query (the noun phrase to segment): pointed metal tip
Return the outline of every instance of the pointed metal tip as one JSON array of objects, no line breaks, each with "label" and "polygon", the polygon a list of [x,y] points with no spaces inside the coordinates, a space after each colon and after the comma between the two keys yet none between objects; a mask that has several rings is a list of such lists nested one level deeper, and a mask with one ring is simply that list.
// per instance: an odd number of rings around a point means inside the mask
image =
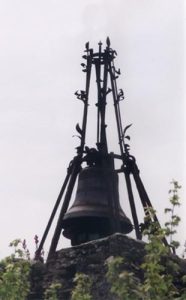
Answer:
[{"label": "pointed metal tip", "polygon": [[85,47],[88,51],[89,47],[89,43],[88,41],[85,45]]},{"label": "pointed metal tip", "polygon": [[110,47],[110,43],[111,45],[110,40],[110,39],[111,38],[107,37],[106,42],[107,46]]}]

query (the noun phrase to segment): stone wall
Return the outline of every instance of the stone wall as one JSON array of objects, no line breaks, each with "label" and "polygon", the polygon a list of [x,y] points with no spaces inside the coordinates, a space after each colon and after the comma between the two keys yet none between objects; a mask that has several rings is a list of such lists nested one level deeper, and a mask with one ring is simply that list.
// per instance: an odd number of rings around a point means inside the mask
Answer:
[{"label": "stone wall", "polygon": [[[74,286],[73,279],[77,272],[81,272],[88,275],[92,278],[93,284],[92,290],[93,300],[113,300],[117,299],[110,293],[110,286],[107,281],[105,275],[107,271],[107,260],[112,256],[120,256],[124,257],[126,262],[125,269],[134,272],[139,278],[143,277],[142,271],[138,267],[142,262],[145,252],[144,248],[145,244],[144,242],[135,240],[124,235],[118,233],[105,238],[89,242],[82,245],[64,249],[57,251],[48,264],[36,263],[33,265],[32,272],[32,291],[29,297],[29,300],[39,300],[43,299],[43,290],[47,288],[52,282],[59,282],[63,285],[59,295],[61,300],[71,300],[71,292]],[[186,273],[186,262],[175,257],[170,258],[175,260],[180,264],[181,270],[180,276]],[[177,284],[179,284],[180,279],[177,277]]]}]

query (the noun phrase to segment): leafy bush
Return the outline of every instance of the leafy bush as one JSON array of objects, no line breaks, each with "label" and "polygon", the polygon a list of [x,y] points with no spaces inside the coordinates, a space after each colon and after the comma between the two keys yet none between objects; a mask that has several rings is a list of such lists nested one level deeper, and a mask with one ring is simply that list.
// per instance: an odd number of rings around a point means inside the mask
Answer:
[{"label": "leafy bush", "polygon": [[61,283],[55,282],[57,283],[52,283],[46,290],[44,294],[44,299],[47,300],[56,300],[60,299],[58,297],[58,292],[60,288],[61,290],[61,285],[62,287]]},{"label": "leafy bush", "polygon": [[[14,247],[14,253],[10,256],[4,259],[0,263],[0,300],[25,300],[29,292],[30,288],[29,273],[30,275],[30,259],[29,252],[27,249],[25,240],[22,242],[18,239],[13,241],[9,246]],[[21,248],[18,246],[22,245]]]},{"label": "leafy bush", "polygon": [[108,262],[108,267],[107,278],[108,280],[111,284],[111,292],[116,295],[121,299],[129,300],[133,299],[137,300],[138,299],[142,299],[141,296],[142,294],[139,288],[140,283],[139,279],[135,276],[133,272],[123,271],[121,271],[124,266],[125,262],[123,258],[121,257],[111,257]]},{"label": "leafy bush", "polygon": [[[120,300],[170,300],[174,299],[179,300],[186,300],[186,291],[179,291],[174,284],[173,273],[179,270],[178,265],[170,259],[167,264],[161,262],[170,253],[170,249],[175,250],[180,244],[173,240],[173,236],[176,232],[176,228],[179,224],[180,218],[175,215],[175,207],[180,205],[179,201],[178,190],[181,188],[174,179],[171,183],[174,187],[168,192],[171,194],[170,201],[172,208],[165,209],[165,213],[170,213],[170,221],[165,223],[165,228],[161,228],[157,222],[152,222],[155,212],[153,209],[148,209],[145,219],[145,224],[148,224],[143,234],[148,237],[148,242],[145,247],[146,251],[143,264],[140,266],[144,273],[144,278],[143,282],[139,282],[139,281],[132,272],[121,271],[121,266],[124,262],[124,259],[117,257],[113,259],[109,262],[107,276],[108,280],[111,284],[111,292],[118,296]],[[170,242],[169,247],[162,242],[165,237],[170,238]],[[185,275],[182,281],[186,281]],[[166,271],[169,267],[169,272]]]},{"label": "leafy bush", "polygon": [[89,276],[82,273],[77,273],[74,279],[74,281],[76,285],[73,291],[72,292],[72,300],[92,300],[92,295],[91,297],[90,291],[92,283],[92,282]]}]

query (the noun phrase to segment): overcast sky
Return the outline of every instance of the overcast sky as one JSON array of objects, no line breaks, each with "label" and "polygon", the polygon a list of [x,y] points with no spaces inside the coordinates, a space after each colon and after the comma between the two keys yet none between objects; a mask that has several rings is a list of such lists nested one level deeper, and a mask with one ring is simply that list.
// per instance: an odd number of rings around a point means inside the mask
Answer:
[{"label": "overcast sky", "polygon": [[[174,177],[183,187],[186,160],[184,160],[184,68],[184,0],[75,0],[0,0],[0,198],[1,203],[0,218],[0,258],[9,253],[8,246],[9,242],[16,238],[26,238],[29,246],[33,252],[33,238],[35,234],[41,237],[64,179],[69,162],[75,154],[75,148],[79,141],[71,136],[75,133],[75,123],[81,123],[83,105],[74,97],[74,92],[79,89],[84,89],[85,77],[80,65],[85,43],[89,41],[91,46],[95,48],[100,40],[105,41],[107,36],[110,36],[112,47],[119,53],[115,63],[122,71],[117,87],[124,89],[126,98],[122,105],[123,125],[134,123],[130,130],[131,142],[131,152],[136,158],[145,187],[163,225],[164,222],[163,209],[168,206],[168,197],[169,183]],[[177,211],[184,221],[180,226],[178,238],[183,244],[186,239],[186,205],[182,188],[182,207]],[[110,129],[110,151],[119,152],[114,130]],[[91,81],[90,111],[94,110],[95,96],[95,82]],[[121,205],[130,218],[127,201],[121,197]],[[110,106],[108,122],[109,128],[115,127]],[[94,127],[94,115],[90,112],[89,129]],[[94,140],[90,130],[88,145],[93,146]],[[140,202],[136,202],[140,213]],[[62,241],[65,247],[67,241]]]}]

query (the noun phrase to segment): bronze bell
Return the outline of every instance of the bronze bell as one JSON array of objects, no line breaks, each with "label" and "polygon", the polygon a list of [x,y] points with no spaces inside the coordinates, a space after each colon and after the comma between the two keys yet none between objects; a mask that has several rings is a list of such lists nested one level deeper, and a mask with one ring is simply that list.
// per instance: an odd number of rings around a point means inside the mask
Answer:
[{"label": "bronze bell", "polygon": [[[66,238],[71,239],[71,245],[77,245],[92,240],[107,236],[113,233],[113,230],[111,224],[111,220],[113,216],[113,211],[109,204],[109,197],[111,197],[111,187],[114,183],[118,197],[118,175],[114,170],[114,176],[115,180],[109,175],[109,171],[100,166],[90,166],[81,170],[79,175],[77,191],[74,203],[71,208],[67,211],[62,222],[63,234]],[[133,227],[130,221],[126,216],[119,203],[119,214],[120,232],[125,233],[132,231]]]}]

